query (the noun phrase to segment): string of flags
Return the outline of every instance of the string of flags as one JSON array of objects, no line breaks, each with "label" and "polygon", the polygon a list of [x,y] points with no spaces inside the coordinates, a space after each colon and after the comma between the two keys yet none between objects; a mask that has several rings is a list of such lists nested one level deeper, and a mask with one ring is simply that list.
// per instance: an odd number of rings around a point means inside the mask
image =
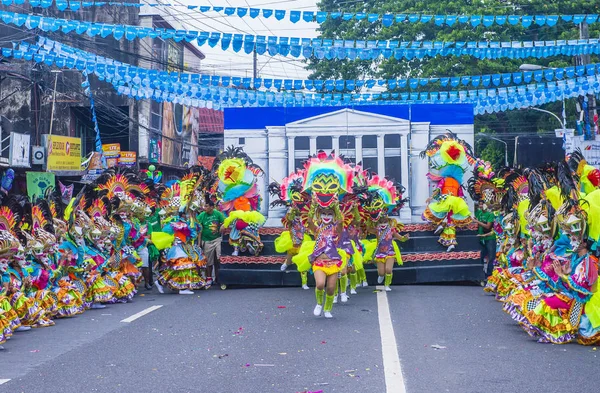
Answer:
[{"label": "string of flags", "polygon": [[[133,80],[125,81],[117,75],[107,75],[105,70],[104,79],[112,84],[118,93],[137,99],[150,99],[177,103],[188,106],[199,106],[204,107],[210,104],[214,109],[227,106],[327,106],[368,104],[373,105],[388,105],[392,102],[397,103],[470,103],[474,105],[474,111],[487,113],[541,104],[555,100],[596,93],[600,88],[600,76],[596,75],[546,83],[495,89],[466,90],[443,92],[396,93],[352,94],[307,94],[299,92],[276,92],[250,91],[218,87],[204,87],[195,92],[173,91],[147,88],[137,84]],[[47,50],[41,54],[42,47],[28,47],[26,53],[31,54],[31,60],[48,64],[47,56],[54,60],[58,57],[67,55]],[[93,65],[96,75],[100,74],[94,62],[87,61]],[[80,70],[87,75],[87,66]]]},{"label": "string of flags", "polygon": [[124,38],[128,40],[149,37],[153,38],[172,39],[177,42],[184,40],[188,42],[196,41],[199,46],[207,44],[213,47],[220,43],[223,50],[230,48],[237,52],[243,49],[245,53],[249,54],[255,51],[260,55],[267,53],[272,56],[277,55],[309,58],[313,55],[320,59],[358,59],[367,60],[381,57],[411,60],[437,56],[470,56],[480,59],[505,59],[544,58],[560,55],[570,56],[600,54],[600,39],[537,41],[514,41],[510,42],[478,41],[434,41],[354,40],[313,39],[294,37],[283,37],[180,30],[100,23],[45,17],[37,15],[0,11],[0,18],[4,23],[45,31],[84,34],[90,37],[99,36],[105,38],[111,36],[117,40]]},{"label": "string of flags", "polygon": [[[413,90],[426,86],[436,84],[443,88],[504,86],[565,79],[600,73],[600,63],[568,67],[549,68],[540,70],[488,75],[427,78],[351,80],[304,80],[236,77],[187,73],[172,71],[149,70],[126,64],[65,45],[43,37],[38,37],[38,45],[65,55],[66,58],[55,58],[54,62],[59,67],[66,65],[70,68],[86,69],[88,73],[95,73],[97,68],[100,77],[106,71],[109,76],[117,74],[124,80],[130,79],[145,87],[165,89],[172,86],[177,90],[184,89],[189,90],[196,86],[232,87],[250,89],[304,90],[315,91],[355,91],[364,87],[369,89],[384,86],[391,90],[399,90],[409,88]],[[22,52],[29,49],[30,44],[22,41],[17,48],[2,48],[5,57],[13,56],[12,51],[16,51],[14,57],[24,56]],[[89,60],[95,62],[94,68],[90,63],[83,63]]]},{"label": "string of flags", "polygon": [[[338,11],[286,10],[267,8],[195,5],[144,2],[137,3],[90,1],[46,0],[27,0],[32,7],[48,8],[55,5],[59,11],[77,11],[83,8],[98,7],[162,7],[183,8],[203,13],[215,12],[228,16],[237,16],[241,18],[273,18],[279,21],[285,20],[293,23],[302,22],[315,22],[321,24],[329,20],[356,21],[365,21],[369,23],[380,23],[387,28],[394,24],[417,23],[432,23],[438,26],[469,25],[473,27],[481,26],[488,27],[495,25],[502,26],[506,25],[528,27],[533,26],[555,26],[558,22],[578,24],[585,23],[591,24],[599,22],[599,14],[526,15],[439,15],[420,13],[373,13]],[[24,4],[26,0],[2,0],[2,4],[9,6],[13,4],[19,5]]]}]

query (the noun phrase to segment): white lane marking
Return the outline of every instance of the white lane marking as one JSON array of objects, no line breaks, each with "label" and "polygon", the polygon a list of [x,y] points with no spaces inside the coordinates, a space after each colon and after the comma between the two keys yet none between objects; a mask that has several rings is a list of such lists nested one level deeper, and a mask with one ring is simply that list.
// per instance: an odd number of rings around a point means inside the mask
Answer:
[{"label": "white lane marking", "polygon": [[121,322],[125,323],[129,323],[145,315],[149,314],[149,313],[158,309],[162,307],[162,305],[154,305],[131,316],[125,319],[121,320]]},{"label": "white lane marking", "polygon": [[10,381],[12,379],[0,379],[0,385],[4,384]]},{"label": "white lane marking", "polygon": [[399,357],[395,334],[390,313],[387,294],[383,286],[376,286],[377,291],[378,315],[382,348],[382,352],[386,389],[386,393],[406,393],[406,389]]}]

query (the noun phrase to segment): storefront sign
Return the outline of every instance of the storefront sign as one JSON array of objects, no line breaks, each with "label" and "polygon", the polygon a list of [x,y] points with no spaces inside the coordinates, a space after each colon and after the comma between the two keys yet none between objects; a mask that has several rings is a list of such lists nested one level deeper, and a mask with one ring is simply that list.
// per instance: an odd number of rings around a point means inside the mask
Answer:
[{"label": "storefront sign", "polygon": [[118,143],[111,144],[103,144],[102,147],[107,167],[110,168],[118,165],[120,155],[121,151],[120,144]]},{"label": "storefront sign", "polygon": [[89,165],[88,169],[91,170],[101,170],[103,169],[102,162],[102,153],[98,152],[93,152],[92,155]]},{"label": "storefront sign", "polygon": [[26,172],[27,189],[27,193],[31,200],[33,200],[37,197],[43,197],[47,189],[55,187],[55,174],[48,172]]},{"label": "storefront sign", "polygon": [[136,159],[137,157],[136,152],[130,151],[123,151],[120,153],[119,164],[121,166],[132,167],[136,165]]},{"label": "storefront sign", "polygon": [[82,162],[81,157],[81,138],[68,137],[55,135],[48,135],[47,138],[48,156],[47,165],[47,170],[52,171],[80,171]]},{"label": "storefront sign", "polygon": [[162,152],[162,142],[155,137],[151,137],[150,141],[149,142],[149,162],[153,163],[157,163],[161,162]]}]

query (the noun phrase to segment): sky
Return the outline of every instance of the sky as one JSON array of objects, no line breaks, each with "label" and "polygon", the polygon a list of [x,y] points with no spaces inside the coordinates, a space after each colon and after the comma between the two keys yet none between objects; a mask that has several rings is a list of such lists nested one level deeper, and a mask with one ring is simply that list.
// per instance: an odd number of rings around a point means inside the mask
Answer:
[{"label": "sky", "polygon": [[[289,12],[283,20],[279,21],[272,15],[269,19],[260,16],[254,19],[248,16],[241,18],[235,14],[231,16],[211,11],[203,13],[197,10],[190,10],[185,7],[157,7],[152,9],[175,27],[190,30],[213,32],[308,38],[316,37],[318,24],[300,21],[295,24],[289,21]],[[206,59],[201,62],[201,73],[253,77],[253,54],[246,55],[243,51],[236,53],[230,48],[226,51],[221,50],[220,44],[212,48],[206,44],[198,48],[206,55]],[[170,3],[176,5],[185,5],[260,8],[290,10],[317,11],[316,0],[206,0],[201,2],[186,0],[174,0],[170,1],[158,0],[157,3]],[[258,57],[258,76],[264,78],[305,79],[310,73],[304,69],[303,57],[298,58],[264,55]],[[142,11],[146,10],[145,6]]]}]

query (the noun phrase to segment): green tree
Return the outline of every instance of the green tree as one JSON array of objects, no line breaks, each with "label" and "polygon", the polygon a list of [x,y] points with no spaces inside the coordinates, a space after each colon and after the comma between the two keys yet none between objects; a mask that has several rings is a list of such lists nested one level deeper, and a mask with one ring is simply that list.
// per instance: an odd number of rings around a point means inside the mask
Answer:
[{"label": "green tree", "polygon": [[[560,21],[554,27],[534,25],[524,29],[521,25],[513,26],[508,24],[476,27],[456,23],[452,26],[436,26],[433,22],[393,24],[386,28],[380,22],[370,23],[366,20],[358,22],[354,20],[344,21],[340,19],[329,19],[319,26],[320,36],[324,38],[354,40],[451,41],[529,41],[579,38],[579,26]],[[553,67],[575,65],[575,59],[562,56],[543,59],[518,59],[480,60],[470,57],[440,57],[408,60],[378,59],[373,61],[309,59],[308,64],[312,79],[360,79],[381,78],[385,79],[452,76],[515,72],[522,63],[532,62],[544,66]],[[325,11],[336,11],[376,13],[413,13],[435,15],[525,15],[600,14],[600,3],[596,0],[531,0],[523,4],[499,0],[474,1],[456,0],[430,0],[426,2],[413,0],[368,0],[364,1],[340,0],[320,0],[319,9]],[[488,128],[500,133],[515,133],[549,131],[560,127],[555,119],[541,113],[532,111],[508,111],[503,113],[476,116],[476,129]],[[590,37],[598,37],[600,32],[599,24],[589,25]],[[561,113],[561,103],[552,103],[544,107],[556,113]],[[575,119],[574,102],[568,105],[571,127]],[[439,85],[431,84],[418,90],[444,90]],[[401,91],[412,91],[408,88]]]}]

